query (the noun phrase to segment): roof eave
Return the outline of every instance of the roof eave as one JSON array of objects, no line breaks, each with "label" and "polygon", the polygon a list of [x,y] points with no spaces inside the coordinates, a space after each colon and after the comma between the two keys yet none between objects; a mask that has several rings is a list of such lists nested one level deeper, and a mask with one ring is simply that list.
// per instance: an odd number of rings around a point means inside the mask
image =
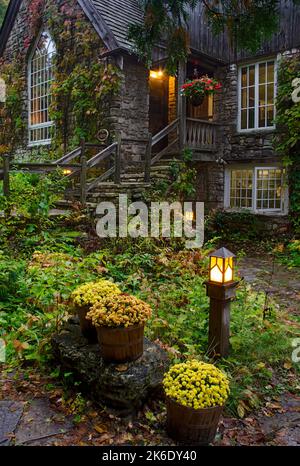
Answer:
[{"label": "roof eave", "polygon": [[84,12],[91,22],[94,28],[100,37],[103,41],[109,52],[111,52],[120,48],[118,43],[115,38],[112,32],[107,25],[99,12],[90,1],[77,0]]},{"label": "roof eave", "polygon": [[2,57],[9,37],[11,31],[14,24],[15,19],[21,5],[22,0],[11,0],[6,11],[6,12],[0,31],[0,58]]}]

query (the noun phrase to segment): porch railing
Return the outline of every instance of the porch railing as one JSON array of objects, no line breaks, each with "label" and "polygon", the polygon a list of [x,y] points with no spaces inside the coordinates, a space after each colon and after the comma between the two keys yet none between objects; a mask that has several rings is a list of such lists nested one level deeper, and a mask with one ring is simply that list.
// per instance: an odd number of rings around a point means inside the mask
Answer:
[{"label": "porch railing", "polygon": [[[95,187],[101,182],[112,176],[116,184],[120,183],[121,171],[121,160],[120,153],[121,141],[119,140],[102,149],[95,155],[89,159],[86,157],[86,149],[89,147],[104,147],[97,144],[92,144],[82,141],[81,146],[75,149],[52,163],[25,163],[11,162],[8,154],[3,155],[3,170],[0,170],[0,177],[3,181],[3,192],[5,196],[9,196],[10,187],[9,184],[9,173],[13,171],[25,171],[29,173],[49,173],[53,172],[59,168],[63,170],[66,177],[71,179],[78,176],[80,180],[80,200],[82,204],[86,203],[87,193]],[[99,164],[105,160],[109,160],[111,166],[99,176],[88,183],[88,173],[90,169],[96,168]],[[79,163],[72,162],[79,157]]]},{"label": "porch railing", "polygon": [[216,150],[217,144],[217,134],[218,124],[210,121],[203,120],[192,118],[187,118],[186,129],[186,138],[185,143],[189,148],[201,151],[212,151]]},{"label": "porch railing", "polygon": [[[170,149],[177,146],[179,142],[179,119],[176,119],[158,133],[155,135],[149,134],[149,139],[147,144],[145,162],[145,182],[149,182],[151,177],[151,167],[155,162],[159,161],[162,157],[170,151]],[[165,148],[158,152],[153,155],[153,149],[158,143],[171,134],[174,133],[174,136],[171,141],[167,144]]]}]

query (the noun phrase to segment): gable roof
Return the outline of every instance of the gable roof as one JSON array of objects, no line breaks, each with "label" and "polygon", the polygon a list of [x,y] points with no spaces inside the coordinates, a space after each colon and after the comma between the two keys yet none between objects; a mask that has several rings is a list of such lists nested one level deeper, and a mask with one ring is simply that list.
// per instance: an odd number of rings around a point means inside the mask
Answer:
[{"label": "gable roof", "polygon": [[[129,24],[143,21],[143,13],[137,0],[76,0],[83,10],[109,51],[121,49],[129,51],[132,51],[133,45],[127,38]],[[10,1],[0,32],[0,57],[3,53],[8,39],[18,13],[22,0],[10,0]]]},{"label": "gable roof", "polygon": [[132,49],[132,43],[127,39],[128,32],[128,28],[131,23],[143,23],[143,13],[138,1],[139,0],[89,0],[89,2],[93,4],[95,8],[102,17],[108,27],[112,32],[120,48]]},{"label": "gable roof", "polygon": [[0,57],[1,57],[3,53],[12,28],[18,12],[21,5],[22,0],[11,0],[6,11],[6,12],[0,31]]}]

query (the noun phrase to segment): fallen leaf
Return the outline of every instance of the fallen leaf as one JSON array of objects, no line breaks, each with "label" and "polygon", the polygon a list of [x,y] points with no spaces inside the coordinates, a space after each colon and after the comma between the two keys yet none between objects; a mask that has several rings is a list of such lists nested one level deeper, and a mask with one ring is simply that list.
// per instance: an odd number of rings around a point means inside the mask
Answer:
[{"label": "fallen leaf", "polygon": [[107,427],[103,425],[94,425],[94,429],[99,433],[101,434],[107,432]]},{"label": "fallen leaf", "polygon": [[29,344],[25,342],[22,342],[18,340],[14,340],[13,343],[13,345],[17,352],[22,352],[24,350],[29,348]]},{"label": "fallen leaf", "polygon": [[115,369],[116,371],[121,372],[126,372],[128,369],[128,365],[122,364],[121,364],[115,367]]}]

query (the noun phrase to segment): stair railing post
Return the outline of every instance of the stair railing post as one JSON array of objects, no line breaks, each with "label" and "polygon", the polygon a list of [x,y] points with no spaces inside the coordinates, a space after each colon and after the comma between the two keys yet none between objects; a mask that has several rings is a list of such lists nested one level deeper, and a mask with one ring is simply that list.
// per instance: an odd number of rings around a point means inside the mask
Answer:
[{"label": "stair railing post", "polygon": [[10,182],[9,178],[10,162],[10,158],[9,154],[5,154],[1,157],[3,157],[3,192],[4,196],[8,198],[10,193]]},{"label": "stair railing post", "polygon": [[144,181],[147,183],[149,183],[151,179],[151,165],[152,145],[152,135],[153,134],[149,133],[148,141],[147,143],[145,157],[145,168]]},{"label": "stair railing post", "polygon": [[87,176],[87,159],[85,153],[85,148],[86,150],[85,143],[85,142],[82,138],[81,143],[81,154],[80,161],[81,165],[80,178],[80,201],[82,205],[86,205],[86,198],[87,188],[86,184]]},{"label": "stair railing post", "polygon": [[181,152],[183,150],[186,142],[186,98],[181,95],[181,88],[186,78],[186,62],[181,61],[178,66],[178,107],[179,129],[179,147]]},{"label": "stair railing post", "polygon": [[120,184],[121,178],[121,137],[119,136],[117,141],[117,145],[115,153],[115,167],[114,180],[115,184]]}]

